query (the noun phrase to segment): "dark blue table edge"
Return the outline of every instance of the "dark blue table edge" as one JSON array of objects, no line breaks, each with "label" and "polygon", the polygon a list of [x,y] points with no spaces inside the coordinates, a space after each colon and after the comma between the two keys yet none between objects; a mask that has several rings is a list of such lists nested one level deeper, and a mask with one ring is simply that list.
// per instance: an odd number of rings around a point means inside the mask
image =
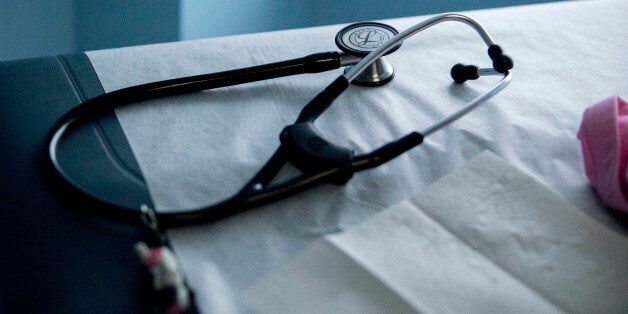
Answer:
[{"label": "dark blue table edge", "polygon": [[[64,113],[87,99],[103,94],[104,90],[87,56],[82,53],[69,55],[0,62],[0,120],[1,142],[0,167],[2,175],[0,179],[0,252],[0,313],[38,313],[49,312],[72,313],[134,313],[151,312],[150,299],[150,278],[133,251],[133,245],[143,238],[143,228],[107,220],[90,212],[89,206],[51,180],[45,160],[45,141],[53,125]],[[86,150],[84,143],[68,141],[65,152],[75,152],[81,157],[73,173],[82,175],[97,186],[101,181],[110,185],[108,191],[114,195],[121,189],[134,191],[123,195],[121,201],[135,202],[139,199],[151,203],[141,172],[115,114],[110,114],[77,131],[81,140],[87,137],[106,139],[111,145],[99,145],[104,151]],[[107,169],[107,160],[116,163],[115,168],[124,170],[116,175]],[[94,159],[98,167],[85,169]],[[68,154],[66,164],[72,166],[72,157]],[[103,180],[101,174],[109,177]]]}]

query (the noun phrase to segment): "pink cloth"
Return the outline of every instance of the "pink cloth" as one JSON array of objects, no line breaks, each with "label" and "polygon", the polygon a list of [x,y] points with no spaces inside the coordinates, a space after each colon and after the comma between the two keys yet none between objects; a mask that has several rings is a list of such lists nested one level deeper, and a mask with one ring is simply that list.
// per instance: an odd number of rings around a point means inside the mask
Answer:
[{"label": "pink cloth", "polygon": [[618,96],[614,95],[591,106],[585,110],[578,135],[582,145],[586,174],[591,184],[600,196],[605,204],[617,210],[628,212],[628,186],[626,173],[628,161],[628,103]]}]

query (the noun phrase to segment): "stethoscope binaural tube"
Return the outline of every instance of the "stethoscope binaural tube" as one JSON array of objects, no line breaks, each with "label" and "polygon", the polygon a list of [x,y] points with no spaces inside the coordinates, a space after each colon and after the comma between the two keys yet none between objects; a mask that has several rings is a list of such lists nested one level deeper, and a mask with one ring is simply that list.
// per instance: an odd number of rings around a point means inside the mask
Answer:
[{"label": "stethoscope binaural tube", "polygon": [[[353,173],[375,167],[422,143],[424,137],[449,124],[475,108],[502,90],[510,82],[512,62],[493,41],[486,31],[473,19],[457,13],[446,13],[434,17],[416,25],[387,41],[361,59],[333,52],[315,54],[301,58],[248,68],[145,84],[114,91],[89,100],[66,113],[55,125],[48,139],[48,161],[61,179],[80,192],[94,199],[103,210],[97,211],[114,219],[141,225],[145,204],[138,204],[136,208],[126,208],[111,204],[86,190],[79,188],[58,162],[57,149],[64,134],[72,125],[89,120],[120,106],[152,99],[296,74],[320,72],[338,68],[345,65],[356,64],[335,80],[305,106],[294,124],[286,127],[280,135],[281,145],[257,174],[235,195],[221,202],[202,208],[172,213],[156,213],[156,218],[163,228],[202,223],[220,218],[294,194],[321,183],[345,184]],[[488,91],[465,105],[462,109],[419,132],[413,132],[395,141],[389,143],[367,154],[355,156],[352,150],[334,145],[319,135],[314,122],[349,85],[361,73],[374,62],[399,46],[403,40],[427,28],[447,20],[463,22],[475,28],[489,48],[489,56],[493,62],[493,69],[480,69],[474,66],[455,65],[450,73],[457,83],[484,75],[503,75],[502,79]],[[302,175],[269,186],[271,181],[286,163],[292,163],[302,171]]]}]

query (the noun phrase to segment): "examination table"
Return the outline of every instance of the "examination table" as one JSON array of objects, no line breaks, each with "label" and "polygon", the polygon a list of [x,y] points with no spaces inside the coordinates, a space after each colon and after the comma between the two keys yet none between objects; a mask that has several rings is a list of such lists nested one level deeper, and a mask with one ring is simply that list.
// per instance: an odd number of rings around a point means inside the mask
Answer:
[{"label": "examination table", "polygon": [[[400,202],[407,200],[486,149],[564,198],[601,226],[626,237],[626,217],[604,206],[586,180],[577,132],[584,108],[613,94],[628,97],[628,23],[625,17],[628,7],[625,1],[602,0],[565,2],[464,12],[479,21],[514,60],[513,83],[485,105],[427,139],[425,143],[381,167],[357,175],[345,186],[322,186],[293,197],[208,224],[168,230],[168,236],[196,293],[200,311],[243,311],[241,294],[267,275],[306,252],[327,234],[341,234]],[[150,280],[132,246],[144,236],[143,228],[104,219],[93,212],[88,200],[57,183],[44,162],[46,136],[58,118],[79,103],[106,92],[147,82],[231,69],[303,56],[314,52],[335,50],[334,35],[343,25],[329,26],[114,49],[0,63],[1,198],[0,312],[133,313],[149,311]],[[264,163],[277,146],[279,131],[294,120],[303,106],[342,72],[338,71],[296,76],[150,101],[123,108],[81,127],[68,138],[60,153],[61,162],[83,185],[121,204],[144,202],[160,210],[201,206],[233,193]],[[351,86],[317,122],[327,139],[363,152],[431,123],[483,92],[496,78],[485,78],[459,86],[451,81],[448,70],[456,63],[484,65],[487,59],[484,45],[473,31],[458,23],[443,23],[407,40],[399,50],[386,58],[395,66],[395,78],[387,85],[374,88]],[[384,21],[401,31],[426,17],[410,17]]]}]

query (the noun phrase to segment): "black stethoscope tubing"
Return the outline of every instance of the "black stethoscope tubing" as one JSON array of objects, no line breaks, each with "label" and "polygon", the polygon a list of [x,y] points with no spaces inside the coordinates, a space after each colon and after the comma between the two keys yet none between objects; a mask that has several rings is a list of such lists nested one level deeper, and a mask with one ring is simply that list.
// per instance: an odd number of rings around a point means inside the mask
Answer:
[{"label": "black stethoscope tubing", "polygon": [[[163,228],[203,223],[234,214],[238,212],[292,195],[322,183],[343,184],[349,180],[353,173],[378,166],[422,143],[424,137],[459,118],[502,90],[510,82],[512,61],[502,53],[482,27],[472,19],[460,14],[448,13],[433,17],[405,31],[369,54],[344,75],[340,76],[305,106],[294,124],[285,128],[280,135],[281,145],[262,168],[238,193],[226,200],[207,207],[175,213],[156,213],[155,217]],[[354,156],[352,150],[334,145],[321,137],[313,123],[349,85],[350,81],[375,60],[398,46],[399,42],[424,29],[446,20],[456,20],[471,25],[481,36],[489,47],[489,55],[493,61],[493,70],[477,69],[462,80],[477,78],[482,73],[503,75],[502,80],[487,92],[473,100],[457,112],[449,116],[420,132],[413,132],[364,155]],[[57,148],[64,134],[71,126],[97,117],[121,106],[157,98],[185,94],[210,89],[298,74],[322,72],[339,68],[347,63],[337,51],[313,54],[305,57],[263,65],[221,72],[155,82],[121,89],[90,99],[67,112],[54,126],[47,141],[48,153],[47,160],[57,176],[73,189],[90,197],[92,210],[113,219],[133,223],[141,223],[147,205],[138,203],[136,208],[125,208],[109,203],[88,191],[81,189],[63,169],[57,159]],[[302,171],[301,175],[277,184],[269,185],[281,168],[289,161]],[[459,82],[455,75],[452,68],[452,77]]]}]

